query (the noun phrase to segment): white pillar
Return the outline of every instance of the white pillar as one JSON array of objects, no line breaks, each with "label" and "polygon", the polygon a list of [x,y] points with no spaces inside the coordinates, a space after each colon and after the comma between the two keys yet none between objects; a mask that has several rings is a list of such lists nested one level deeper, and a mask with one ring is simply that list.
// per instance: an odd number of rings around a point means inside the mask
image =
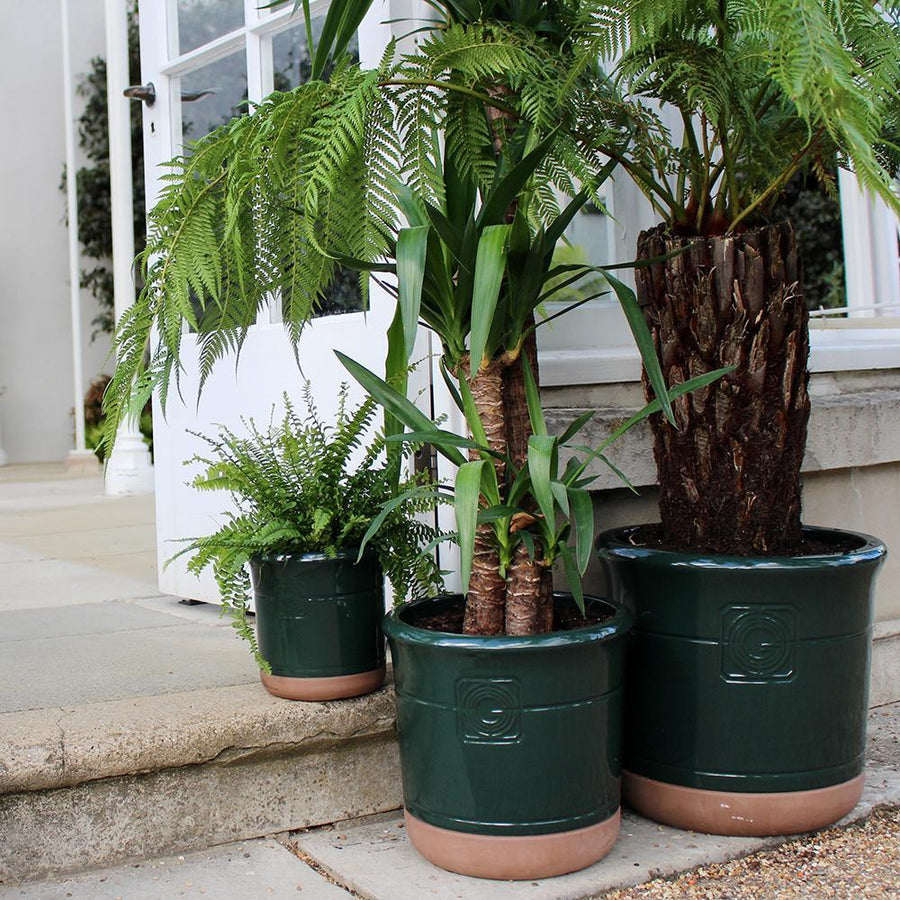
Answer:
[{"label": "white pillar", "polygon": [[[107,99],[108,106],[114,301],[116,323],[134,300],[134,284],[132,273],[134,254],[131,152],[130,102],[122,93],[129,83],[128,30],[126,0],[105,0],[106,37]],[[113,452],[107,461],[105,483],[106,493],[112,495],[147,493],[153,490],[153,470],[149,452],[134,419],[128,419],[120,427]]]},{"label": "white pillar", "polygon": [[[73,367],[73,411],[75,434],[75,448],[67,455],[66,466],[75,471],[83,471],[99,467],[93,451],[86,450],[84,415],[84,389],[81,328],[80,259],[78,240],[77,173],[75,154],[75,127],[71,62],[69,0],[61,0],[62,49],[65,127],[69,271],[70,287],[70,311],[72,335]],[[0,465],[4,455],[0,449]]]},{"label": "white pillar", "polygon": [[[844,247],[845,277],[848,312],[849,317],[870,317],[900,314],[900,266],[898,260],[896,216],[882,199],[862,190],[855,175],[846,169],[839,169],[839,181]],[[882,306],[878,309],[866,309],[854,311],[854,306],[872,307],[877,304]]]},{"label": "white pillar", "polygon": [[[0,429],[0,466],[4,466],[8,465],[9,461],[8,456],[6,452],[3,448],[2,441],[2,429]],[[2,396],[4,388],[1,384],[0,387],[0,396]]]}]

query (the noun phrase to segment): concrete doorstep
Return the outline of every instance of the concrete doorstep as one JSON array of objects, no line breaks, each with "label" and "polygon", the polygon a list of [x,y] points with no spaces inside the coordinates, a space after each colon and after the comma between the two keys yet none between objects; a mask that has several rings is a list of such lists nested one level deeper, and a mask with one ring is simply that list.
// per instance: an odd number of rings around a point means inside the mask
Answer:
[{"label": "concrete doorstep", "polygon": [[[240,843],[230,843],[196,852],[114,867],[68,878],[0,888],[0,900],[63,900],[166,900],[171,897],[209,897],[224,900],[301,896],[323,900],[354,896],[374,900],[479,900],[529,898],[533,900],[578,900],[602,896],[607,890],[639,884],[653,878],[682,872],[710,862],[722,862],[782,843],[786,838],[725,838],[680,831],[653,823],[625,810],[619,839],[606,859],[581,872],[539,882],[494,882],[459,876],[437,869],[419,856],[407,840],[399,812],[369,816]],[[859,806],[839,824],[846,825],[865,817],[878,806],[900,806],[900,704],[892,704],[871,710],[866,790]],[[256,792],[264,795],[266,784],[257,784]],[[340,790],[333,781],[325,790]]]}]

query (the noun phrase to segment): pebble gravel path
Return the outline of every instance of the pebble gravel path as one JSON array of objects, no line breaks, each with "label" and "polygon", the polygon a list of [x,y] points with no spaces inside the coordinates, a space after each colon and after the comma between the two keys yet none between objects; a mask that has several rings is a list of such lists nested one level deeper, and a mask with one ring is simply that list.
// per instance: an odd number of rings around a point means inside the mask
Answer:
[{"label": "pebble gravel path", "polygon": [[599,894],[604,900],[674,900],[678,898],[701,898],[708,900],[801,900],[875,898],[900,899],[900,808],[879,808],[865,821],[843,828],[835,828],[789,842],[776,848],[724,863],[704,866],[670,879],[659,879],[631,888]]}]

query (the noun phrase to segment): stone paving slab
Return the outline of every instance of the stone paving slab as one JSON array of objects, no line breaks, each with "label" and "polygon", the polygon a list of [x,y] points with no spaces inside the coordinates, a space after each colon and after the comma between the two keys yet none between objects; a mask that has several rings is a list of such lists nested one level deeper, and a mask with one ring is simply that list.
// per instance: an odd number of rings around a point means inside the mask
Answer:
[{"label": "stone paving slab", "polygon": [[98,571],[97,567],[48,558],[20,559],[2,564],[0,590],[0,611],[43,608],[49,610],[64,606],[115,600],[126,600],[159,595],[159,588],[155,583]]},{"label": "stone paving slab", "polygon": [[[78,608],[84,618],[81,633],[25,638],[0,644],[0,713],[47,708],[76,706],[132,697],[163,695],[185,690],[186,686],[196,690],[256,681],[258,676],[251,656],[227,627],[209,627],[139,609],[151,622],[112,631],[106,621],[108,609],[116,610],[115,604],[92,604]],[[0,614],[0,632],[6,618],[16,613]],[[40,620],[30,626],[35,632],[41,628]]]},{"label": "stone paving slab", "polygon": [[[639,884],[653,878],[687,870],[706,863],[724,861],[784,842],[784,838],[729,838],[681,831],[656,824],[627,810],[623,814],[620,836],[609,855],[594,866],[573,874],[543,881],[497,882],[456,875],[439,870],[419,856],[409,843],[400,816],[389,814],[290,836],[299,849],[342,885],[368,900],[515,900],[582,900],[609,889]],[[893,770],[875,770],[868,773],[866,791],[860,805],[840,824],[846,824],[866,816],[876,805],[900,805],[900,773]]]},{"label": "stone paving slab", "polygon": [[284,898],[295,900],[349,900],[351,894],[330,883],[275,840],[269,839],[222,845],[205,851],[169,857],[148,862],[120,866],[68,879],[9,887],[0,886],[1,900],[173,900],[177,898],[205,898],[209,900],[262,900]]},{"label": "stone paving slab", "polygon": [[187,620],[168,615],[161,611],[147,609],[132,603],[113,601],[112,602],[71,605],[54,610],[52,615],[41,609],[14,610],[0,613],[0,653],[8,649],[2,646],[6,643],[95,634],[105,634],[168,626],[187,624]]}]

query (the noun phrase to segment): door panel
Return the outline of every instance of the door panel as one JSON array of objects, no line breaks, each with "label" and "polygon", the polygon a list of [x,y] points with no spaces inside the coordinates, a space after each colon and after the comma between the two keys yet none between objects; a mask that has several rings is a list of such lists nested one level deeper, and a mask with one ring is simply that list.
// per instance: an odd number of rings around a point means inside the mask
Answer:
[{"label": "door panel", "polygon": [[[154,402],[157,532],[161,590],[188,598],[219,603],[218,593],[210,571],[199,579],[187,571],[185,557],[163,569],[163,564],[190,538],[210,533],[230,507],[224,496],[198,492],[187,486],[199,466],[183,462],[204,452],[206,445],[192,433],[214,434],[219,423],[241,433],[243,419],[253,418],[261,427],[269,422],[274,405],[278,419],[285,391],[299,405],[304,378],[309,379],[322,418],[335,415],[338,384],[351,380],[332,352],[338,348],[375,371],[383,372],[387,329],[395,305],[390,295],[372,284],[369,310],[322,316],[308,325],[299,347],[300,370],[279,318],[277,300],[248,335],[239,361],[224,359],[216,366],[197,404],[198,350],[195,335],[185,333],[182,343],[183,372],[180,395],[172,390],[165,416]],[[143,80],[156,85],[158,102],[144,110],[145,161],[148,208],[153,206],[159,187],[159,164],[182,152],[182,141],[196,140],[240,111],[245,100],[258,101],[276,83],[275,69],[290,88],[309,72],[303,22],[290,18],[290,8],[271,11],[257,9],[257,0],[141,0],[140,13]],[[390,35],[385,5],[377,4],[359,31],[364,61],[377,61]],[[216,91],[191,103],[181,99],[184,92]],[[417,358],[427,355],[428,339],[423,335]],[[328,6],[320,2],[312,5],[314,15],[321,15]],[[427,365],[424,376],[423,402],[429,399]],[[362,400],[362,390],[351,384],[351,399]],[[335,308],[354,306],[353,296]]]}]

